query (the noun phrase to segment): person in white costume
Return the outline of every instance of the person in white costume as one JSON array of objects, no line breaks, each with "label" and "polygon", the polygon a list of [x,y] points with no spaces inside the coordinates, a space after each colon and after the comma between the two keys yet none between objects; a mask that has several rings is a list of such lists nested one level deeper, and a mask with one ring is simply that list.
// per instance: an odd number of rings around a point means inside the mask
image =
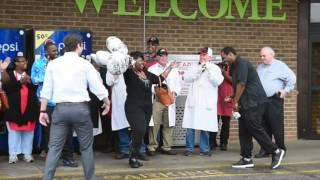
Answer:
[{"label": "person in white costume", "polygon": [[184,81],[191,83],[185,105],[184,115],[182,127],[187,128],[186,139],[186,149],[184,153],[185,156],[190,156],[192,153],[194,148],[195,130],[200,130],[200,155],[207,156],[211,156],[209,141],[209,132],[218,132],[217,107],[218,87],[222,82],[224,78],[220,69],[217,65],[209,62],[212,58],[213,52],[211,48],[205,47],[200,50],[200,60],[198,64],[194,64],[186,73]]},{"label": "person in white costume", "polygon": [[[153,126],[149,130],[149,135],[148,155],[152,156],[155,155],[156,148],[158,147],[158,141],[157,139],[160,127],[162,125],[163,144],[161,148],[161,153],[169,155],[176,155],[177,153],[171,149],[172,145],[172,139],[173,127],[175,126],[176,116],[176,108],[175,103],[168,106],[163,105],[159,100],[156,95],[153,104],[153,112],[152,114],[153,120],[150,126]],[[161,48],[156,52],[156,59],[157,63],[149,67],[148,71],[156,75],[160,75],[163,71],[164,72],[169,65],[167,49]],[[173,94],[175,99],[181,90],[181,79],[178,72],[177,68],[172,69],[164,83],[168,86],[170,90]]]},{"label": "person in white costume", "polygon": [[[123,74],[119,75],[113,75],[108,71],[107,70],[106,79],[106,83],[107,85],[112,87],[111,99],[112,105],[111,121],[112,131],[117,131],[118,136],[119,140],[119,154],[114,157],[117,159],[122,159],[129,158],[130,141],[131,141],[129,130],[130,125],[129,124],[127,120],[124,108],[125,101],[127,96],[126,87],[124,80]],[[139,151],[138,159],[143,160],[149,160],[149,159],[145,154],[145,144],[143,143]]]}]

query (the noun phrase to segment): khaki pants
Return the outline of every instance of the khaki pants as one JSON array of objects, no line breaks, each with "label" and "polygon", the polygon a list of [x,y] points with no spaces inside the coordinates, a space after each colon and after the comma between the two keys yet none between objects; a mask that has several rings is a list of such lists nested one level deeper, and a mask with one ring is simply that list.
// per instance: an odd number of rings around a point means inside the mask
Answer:
[{"label": "khaki pants", "polygon": [[155,151],[158,146],[158,133],[161,125],[163,125],[162,131],[163,139],[163,145],[161,148],[166,151],[171,150],[172,142],[172,137],[173,127],[169,127],[169,123],[168,108],[156,100],[153,104],[153,116],[154,126],[149,129],[149,141],[148,150],[151,151]]}]

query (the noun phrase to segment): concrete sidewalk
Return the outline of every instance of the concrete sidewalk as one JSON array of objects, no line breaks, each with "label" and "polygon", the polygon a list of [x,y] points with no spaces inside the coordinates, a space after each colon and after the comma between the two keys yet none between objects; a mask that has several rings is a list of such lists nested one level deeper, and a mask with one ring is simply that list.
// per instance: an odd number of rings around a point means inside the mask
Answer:
[{"label": "concrete sidewalk", "polygon": [[[228,146],[228,151],[222,151],[218,150],[213,153],[212,157],[207,157],[199,156],[199,152],[198,147],[191,157],[187,157],[183,155],[184,148],[175,148],[180,154],[173,156],[159,154],[151,158],[151,160],[143,162],[144,166],[141,168],[135,169],[129,168],[128,159],[120,160],[114,159],[115,154],[112,153],[106,154],[99,152],[95,152],[96,173],[98,177],[109,177],[101,179],[112,179],[112,174],[135,174],[160,171],[171,171],[171,172],[188,169],[189,170],[203,168],[223,168],[227,169],[231,168],[231,164],[239,160],[239,144],[233,143]],[[291,141],[287,142],[287,147],[288,151],[284,160],[282,166],[298,164],[320,164],[320,140],[300,140],[296,141]],[[0,156],[0,179],[41,179],[43,167],[44,167],[44,161],[35,154],[35,162],[31,163],[20,161],[16,164],[8,164],[8,156]],[[81,179],[83,176],[82,165],[77,168],[70,168],[59,166],[56,173],[56,177],[63,178]],[[267,158],[263,159],[253,159],[256,167],[268,168],[270,166],[271,158]],[[254,154],[258,151],[259,146],[255,145]],[[77,159],[81,165],[80,158],[77,155]]]}]

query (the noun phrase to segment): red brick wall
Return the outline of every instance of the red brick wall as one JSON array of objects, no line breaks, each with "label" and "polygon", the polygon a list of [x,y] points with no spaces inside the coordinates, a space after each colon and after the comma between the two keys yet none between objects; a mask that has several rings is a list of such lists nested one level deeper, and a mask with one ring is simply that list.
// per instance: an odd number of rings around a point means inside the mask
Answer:
[{"label": "red brick wall", "polygon": [[[233,13],[236,18],[235,20],[227,20],[224,18],[212,20],[205,17],[199,12],[196,20],[184,20],[172,14],[169,18],[159,17],[146,17],[146,36],[155,35],[159,37],[161,46],[166,47],[170,53],[183,54],[191,54],[196,52],[202,46],[211,46],[216,53],[223,47],[227,45],[235,47],[240,55],[248,58],[256,65],[259,61],[259,52],[260,48],[267,45],[272,46],[275,50],[278,58],[284,60],[296,73],[297,65],[297,5],[296,1],[288,0],[283,0],[283,9],[278,11],[275,7],[274,14],[280,16],[283,12],[287,13],[287,21],[256,20],[240,19],[236,12],[236,8],[233,8]],[[112,13],[117,11],[117,0],[105,0],[99,15],[97,14],[92,2],[89,0],[83,14],[80,13],[73,0],[0,0],[0,27],[44,29],[52,30],[57,29],[88,30],[93,31],[93,50],[105,49],[105,38],[111,35],[116,35],[126,42],[130,50],[139,50],[143,51],[143,16],[123,16],[113,15]],[[285,107],[285,123],[286,137],[292,139],[297,139],[297,125],[296,94],[294,94],[286,100]],[[198,9],[197,1],[193,0],[184,0],[180,2],[179,6],[183,13],[187,15]],[[218,0],[208,1],[208,8],[211,15],[217,14]],[[158,11],[166,11],[169,7],[169,1],[158,1]],[[264,17],[265,11],[265,0],[259,0],[259,15]],[[231,139],[237,139],[237,125],[235,120],[232,124]],[[245,17],[251,16],[250,11],[251,7],[250,3]],[[133,7],[129,5],[127,10],[134,10],[138,7]],[[143,6],[143,1],[137,1],[139,6]],[[132,5],[132,0],[127,2]]]}]

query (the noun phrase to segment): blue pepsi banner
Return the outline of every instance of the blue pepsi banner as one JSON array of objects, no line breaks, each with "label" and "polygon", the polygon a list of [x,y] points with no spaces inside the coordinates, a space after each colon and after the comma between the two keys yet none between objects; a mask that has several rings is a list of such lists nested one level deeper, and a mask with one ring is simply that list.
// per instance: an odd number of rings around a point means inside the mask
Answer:
[{"label": "blue pepsi banner", "polygon": [[82,41],[83,51],[81,56],[85,58],[86,56],[91,54],[92,50],[92,33],[90,32],[69,31],[59,31],[61,30],[53,31],[38,31],[38,30],[34,32],[35,52],[35,60],[45,57],[45,53],[44,46],[47,41],[52,41],[56,44],[58,49],[59,55],[63,54],[63,51],[65,46],[63,42],[65,36],[69,34],[77,34],[81,36],[82,37]]},{"label": "blue pepsi banner", "polygon": [[11,57],[11,59],[15,58],[17,54],[17,52],[25,52],[25,31],[22,29],[16,29],[4,28],[0,28],[0,59],[4,60],[7,57]]}]

